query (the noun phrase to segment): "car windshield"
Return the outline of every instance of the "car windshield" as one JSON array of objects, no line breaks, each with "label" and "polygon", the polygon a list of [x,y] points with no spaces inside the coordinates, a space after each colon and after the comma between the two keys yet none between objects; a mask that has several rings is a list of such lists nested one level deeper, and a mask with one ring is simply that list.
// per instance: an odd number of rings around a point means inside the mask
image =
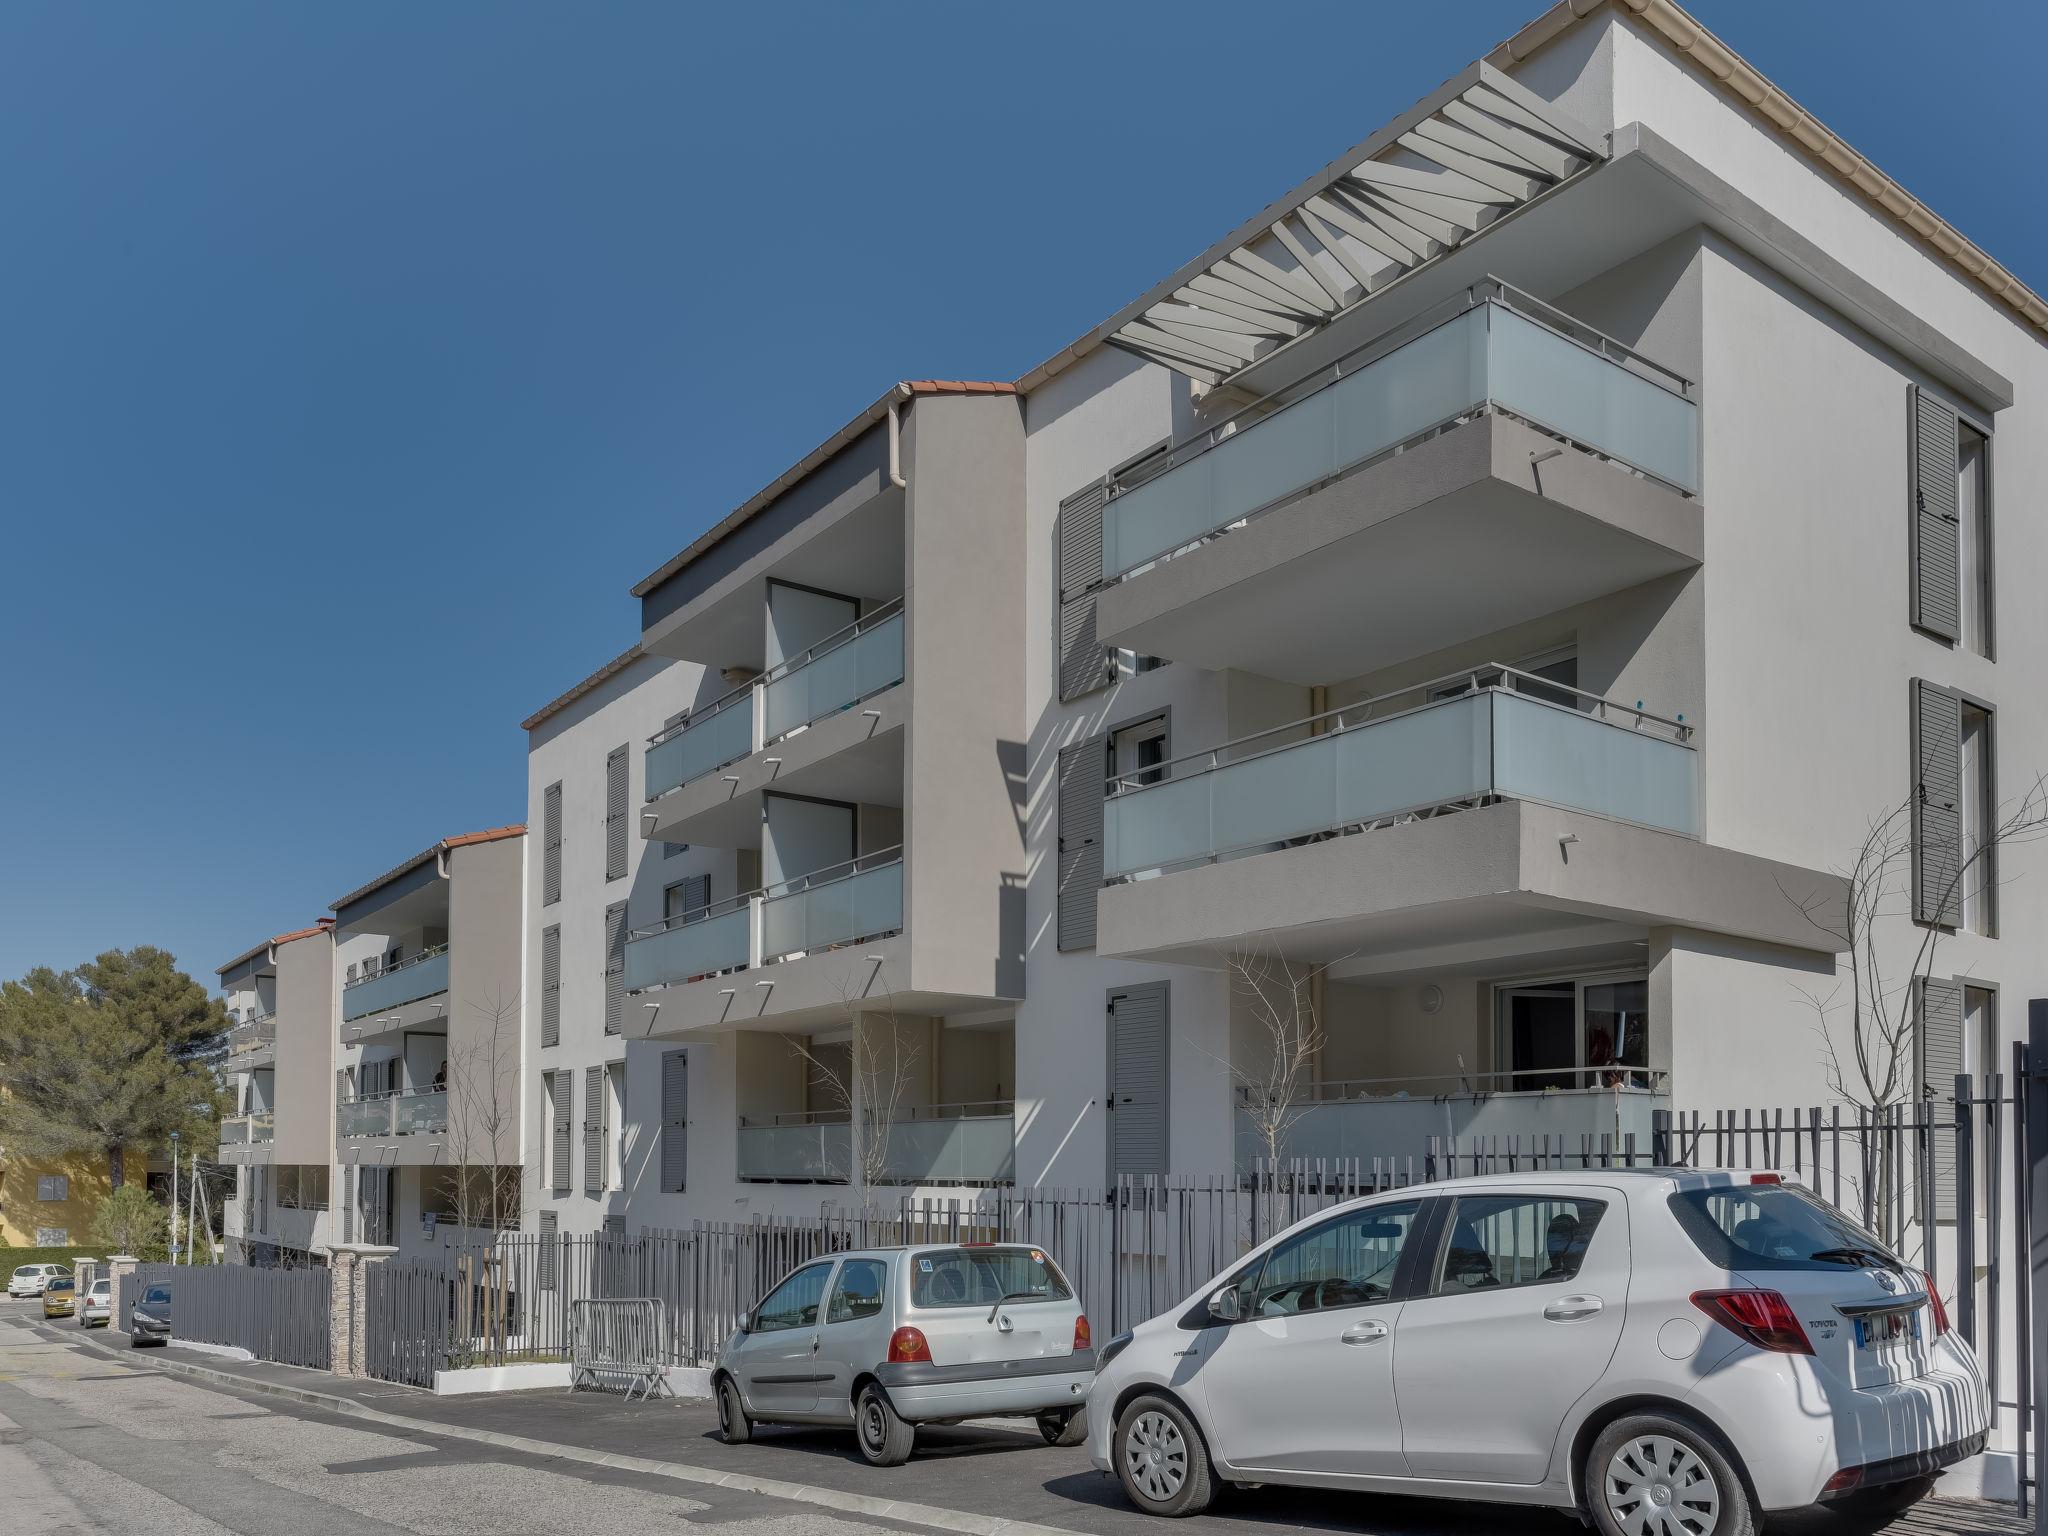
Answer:
[{"label": "car windshield", "polygon": [[70,1279],[62,1277],[54,1277],[48,1282],[47,1289],[52,1290],[69,1290],[73,1288],[73,1283]]},{"label": "car windshield", "polygon": [[912,1262],[912,1305],[921,1308],[992,1306],[1006,1299],[1047,1301],[1069,1299],[1073,1292],[1042,1250],[1029,1248],[962,1248],[935,1249],[916,1254]]},{"label": "car windshield", "polygon": [[1668,1204],[1700,1252],[1719,1267],[1730,1270],[1783,1269],[1811,1271],[1859,1267],[1903,1268],[1902,1262],[1875,1237],[1841,1211],[1795,1185],[1767,1184],[1690,1189],[1673,1194]]},{"label": "car windshield", "polygon": [[168,1304],[171,1300],[171,1293],[168,1287],[158,1285],[149,1287],[143,1298],[144,1304]]}]

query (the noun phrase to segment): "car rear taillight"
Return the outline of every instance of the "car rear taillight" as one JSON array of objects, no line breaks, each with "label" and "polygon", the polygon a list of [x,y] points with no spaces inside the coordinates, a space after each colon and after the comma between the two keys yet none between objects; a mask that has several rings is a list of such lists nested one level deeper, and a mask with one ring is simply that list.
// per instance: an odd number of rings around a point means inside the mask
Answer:
[{"label": "car rear taillight", "polygon": [[1092,1347],[1092,1334],[1089,1322],[1084,1313],[1076,1316],[1071,1347],[1076,1353]]},{"label": "car rear taillight", "polygon": [[1753,1173],[1749,1181],[1751,1185],[1782,1185],[1783,1181],[1782,1175],[1777,1173]]},{"label": "car rear taillight", "polygon": [[1822,1488],[1823,1497],[1847,1492],[1855,1489],[1861,1485],[1865,1470],[1859,1466],[1844,1468],[1835,1473]]},{"label": "car rear taillight", "polygon": [[1936,1287],[1932,1276],[1923,1272],[1922,1276],[1923,1284],[1928,1296],[1932,1314],[1935,1334],[1937,1338],[1947,1333],[1950,1329],[1950,1321],[1945,1304]]},{"label": "car rear taillight", "polygon": [[930,1363],[932,1359],[928,1343],[921,1330],[915,1327],[905,1326],[897,1329],[891,1336],[887,1358],[890,1363]]},{"label": "car rear taillight", "polygon": [[1762,1350],[1789,1354],[1814,1354],[1813,1347],[1782,1293],[1770,1290],[1723,1290],[1693,1292],[1692,1303],[1715,1321]]}]

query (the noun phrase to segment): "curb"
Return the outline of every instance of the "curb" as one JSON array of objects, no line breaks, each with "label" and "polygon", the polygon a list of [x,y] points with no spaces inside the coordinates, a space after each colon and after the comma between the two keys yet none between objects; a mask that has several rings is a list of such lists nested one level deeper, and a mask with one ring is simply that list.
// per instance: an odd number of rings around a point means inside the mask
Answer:
[{"label": "curb", "polygon": [[[848,1514],[887,1519],[973,1536],[1079,1536],[1068,1529],[773,1479],[550,1442],[376,1410],[346,1397],[249,1378],[181,1361],[147,1358],[130,1362],[135,1366],[234,1390],[272,1396],[394,1427],[487,1445],[537,1458],[653,1475],[684,1483],[722,1487]],[[116,1358],[131,1354],[81,1334],[79,1342],[96,1351]]]}]

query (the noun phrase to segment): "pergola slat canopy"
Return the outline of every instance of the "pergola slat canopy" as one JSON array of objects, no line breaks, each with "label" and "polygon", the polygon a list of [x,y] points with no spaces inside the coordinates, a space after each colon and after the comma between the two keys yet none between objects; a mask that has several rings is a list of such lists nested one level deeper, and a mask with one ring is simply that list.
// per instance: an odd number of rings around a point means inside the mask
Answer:
[{"label": "pergola slat canopy", "polygon": [[1109,342],[1214,387],[1274,349],[1331,322],[1399,278],[1468,240],[1502,217],[1606,159],[1606,148],[1559,110],[1483,62],[1475,66],[1284,198],[1106,326]]}]

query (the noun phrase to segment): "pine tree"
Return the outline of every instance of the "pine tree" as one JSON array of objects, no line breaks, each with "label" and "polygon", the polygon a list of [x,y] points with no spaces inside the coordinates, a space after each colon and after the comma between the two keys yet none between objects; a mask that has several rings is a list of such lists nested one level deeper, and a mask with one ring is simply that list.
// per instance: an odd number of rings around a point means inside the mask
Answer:
[{"label": "pine tree", "polygon": [[110,951],[67,972],[40,967],[18,981],[0,985],[0,1144],[40,1160],[88,1153],[105,1159],[113,1187],[124,1184],[126,1149],[151,1150],[165,1146],[174,1129],[191,1145],[212,1144],[223,1098],[214,1075],[196,1056],[224,1033],[228,1023],[222,1004],[176,966],[168,952],[147,946],[128,951]]}]

